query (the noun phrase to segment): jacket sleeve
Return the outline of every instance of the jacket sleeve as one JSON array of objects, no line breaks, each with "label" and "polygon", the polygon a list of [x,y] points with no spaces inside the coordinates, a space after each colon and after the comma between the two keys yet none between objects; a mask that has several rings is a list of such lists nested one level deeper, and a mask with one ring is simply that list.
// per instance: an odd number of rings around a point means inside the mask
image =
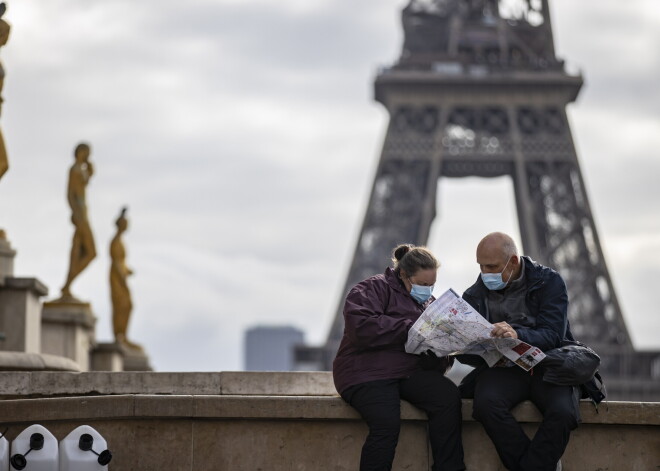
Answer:
[{"label": "jacket sleeve", "polygon": [[364,349],[375,349],[397,344],[402,345],[406,342],[408,331],[413,321],[404,317],[392,317],[385,312],[385,307],[390,294],[390,287],[385,283],[362,282],[353,288],[347,296],[344,307],[345,333],[357,347]]},{"label": "jacket sleeve", "polygon": [[538,309],[536,313],[536,326],[532,328],[513,325],[520,340],[546,351],[559,346],[566,333],[568,300],[566,285],[560,275],[554,272],[534,296],[537,296]]}]

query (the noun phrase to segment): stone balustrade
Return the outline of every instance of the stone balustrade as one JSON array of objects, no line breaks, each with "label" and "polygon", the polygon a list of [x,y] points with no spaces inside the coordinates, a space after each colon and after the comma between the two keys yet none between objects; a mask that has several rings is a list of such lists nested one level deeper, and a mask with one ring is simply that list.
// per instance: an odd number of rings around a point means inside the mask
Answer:
[{"label": "stone balustrade", "polygon": [[[367,428],[357,413],[337,396],[329,373],[263,373],[241,372],[197,373],[115,373],[5,372],[0,387],[0,415],[10,441],[28,425],[40,422],[60,440],[78,425],[89,424],[104,436],[114,456],[109,468],[115,471],[238,470],[254,471],[303,470],[355,470]],[[563,458],[564,470],[651,470],[660,467],[660,403],[604,402],[597,411],[588,401],[581,402],[582,424],[574,434]],[[430,470],[430,460],[425,414],[404,401],[402,407],[402,430],[394,470]],[[487,471],[504,469],[482,427],[471,418],[471,400],[463,400],[463,436],[468,470]],[[529,433],[533,433],[541,416],[531,403],[524,402],[513,412]]]}]

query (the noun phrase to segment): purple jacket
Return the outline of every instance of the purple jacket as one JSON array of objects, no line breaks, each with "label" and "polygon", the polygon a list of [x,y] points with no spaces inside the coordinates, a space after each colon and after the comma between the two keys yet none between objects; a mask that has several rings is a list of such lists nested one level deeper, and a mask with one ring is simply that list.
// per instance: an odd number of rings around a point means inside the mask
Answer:
[{"label": "purple jacket", "polygon": [[397,275],[391,268],[387,268],[384,274],[371,277],[359,283],[348,292],[343,311],[345,324],[343,337],[333,364],[333,376],[336,389],[341,393],[349,387],[357,384],[376,380],[404,378],[409,376],[418,369],[419,356],[406,353],[404,347],[409,329],[421,314],[425,306],[418,304],[411,296]]}]

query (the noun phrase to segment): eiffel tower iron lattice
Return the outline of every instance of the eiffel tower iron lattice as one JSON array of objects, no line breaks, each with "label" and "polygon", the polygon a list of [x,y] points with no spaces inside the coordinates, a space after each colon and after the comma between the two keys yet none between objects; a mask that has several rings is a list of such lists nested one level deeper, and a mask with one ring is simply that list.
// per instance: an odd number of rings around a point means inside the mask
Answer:
[{"label": "eiffel tower iron lattice", "polygon": [[[563,62],[555,56],[548,0],[508,2],[508,11],[495,0],[467,1],[453,0],[413,0],[401,11],[405,38],[401,57],[394,66],[381,70],[375,81],[376,99],[388,109],[390,120],[364,221],[346,281],[344,293],[359,281],[382,271],[393,246],[403,242],[425,245],[435,215],[436,193],[439,177],[512,177],[524,254],[558,270],[566,281],[570,296],[569,318],[576,337],[603,353],[602,370],[618,395],[627,398],[660,400],[660,386],[649,386],[654,372],[660,377],[660,354],[654,352],[635,353],[607,268],[589,204],[565,109],[576,98],[583,83],[582,77],[565,73]],[[343,333],[342,297],[320,361],[328,370]]]}]

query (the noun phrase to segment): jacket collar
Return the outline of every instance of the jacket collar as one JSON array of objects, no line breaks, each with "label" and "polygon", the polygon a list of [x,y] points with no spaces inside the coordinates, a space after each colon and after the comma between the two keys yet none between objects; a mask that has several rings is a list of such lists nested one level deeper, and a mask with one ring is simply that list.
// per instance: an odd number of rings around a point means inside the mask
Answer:
[{"label": "jacket collar", "polygon": [[395,270],[390,267],[387,267],[384,274],[386,281],[391,287],[397,291],[407,294],[409,294],[405,286],[400,278],[398,274],[398,270]]},{"label": "jacket collar", "polygon": [[539,264],[527,256],[521,256],[524,260],[525,271],[525,275],[527,282],[527,286],[531,288],[536,285],[543,280],[546,271],[547,271],[546,267]]}]

